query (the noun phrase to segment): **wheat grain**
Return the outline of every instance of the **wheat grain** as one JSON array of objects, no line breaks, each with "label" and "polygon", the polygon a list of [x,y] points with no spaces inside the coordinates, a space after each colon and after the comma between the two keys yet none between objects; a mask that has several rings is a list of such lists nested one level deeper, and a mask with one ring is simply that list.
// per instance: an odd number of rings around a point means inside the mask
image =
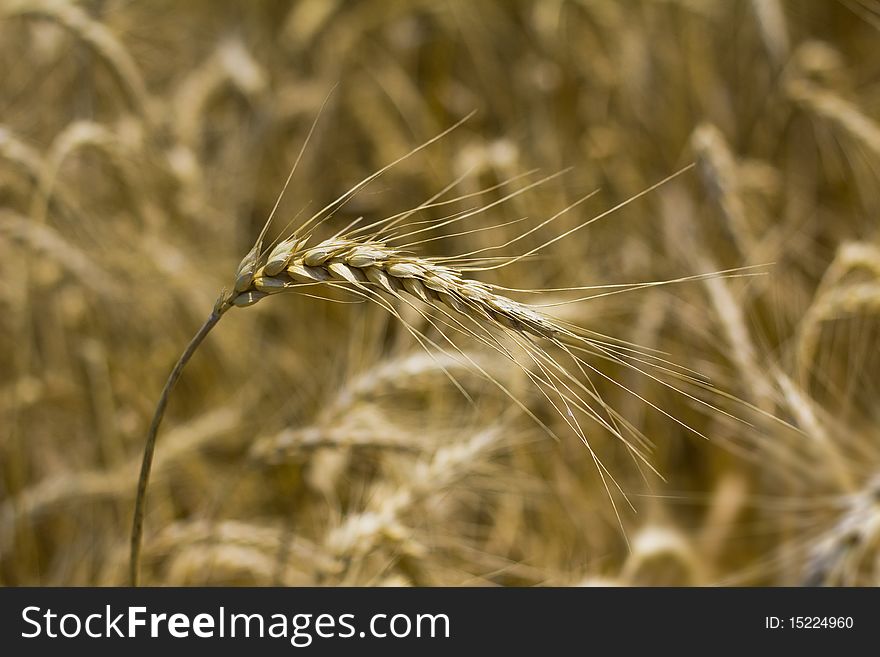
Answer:
[{"label": "wheat grain", "polygon": [[366,239],[328,239],[310,248],[299,240],[283,242],[268,255],[265,264],[237,279],[235,287],[236,295],[223,302],[240,307],[248,306],[269,295],[291,290],[299,285],[333,282],[352,285],[356,288],[378,290],[397,298],[405,293],[425,303],[441,305],[462,315],[519,332],[550,339],[570,332],[550,318],[502,295],[492,285],[464,278],[459,270],[430,260],[409,255],[382,243]]}]

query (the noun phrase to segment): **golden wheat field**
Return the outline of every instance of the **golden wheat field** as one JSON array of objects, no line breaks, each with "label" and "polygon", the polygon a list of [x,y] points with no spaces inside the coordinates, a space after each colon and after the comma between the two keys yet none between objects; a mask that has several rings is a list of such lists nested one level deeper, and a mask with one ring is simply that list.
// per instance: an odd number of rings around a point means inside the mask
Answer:
[{"label": "golden wheat field", "polygon": [[129,582],[132,523],[144,448],[163,385],[187,344],[209,317],[220,318],[184,367],[158,429],[136,570],[148,585],[563,586],[880,585],[880,1],[837,0],[511,0],[257,0],[1,0],[0,22],[0,585],[123,585]]}]

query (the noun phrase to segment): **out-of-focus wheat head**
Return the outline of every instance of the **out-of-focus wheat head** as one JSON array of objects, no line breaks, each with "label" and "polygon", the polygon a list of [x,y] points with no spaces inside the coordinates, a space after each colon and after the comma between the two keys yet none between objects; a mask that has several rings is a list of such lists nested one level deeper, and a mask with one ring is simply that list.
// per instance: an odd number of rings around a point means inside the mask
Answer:
[{"label": "out-of-focus wheat head", "polygon": [[[880,584],[877,478],[880,473],[880,221],[877,10],[868,3],[710,2],[344,2],[309,0],[286,3],[6,0],[0,4],[0,473],[0,584],[120,584],[126,579],[127,537],[143,438],[167,370],[252,245],[329,89],[338,83],[279,207],[262,259],[236,293],[241,302],[283,290],[284,294],[229,313],[193,358],[172,397],[154,467],[142,562],[144,582],[159,584],[535,585]],[[542,352],[562,364],[566,345],[552,342],[574,326],[638,368],[595,350],[565,364],[586,387],[567,389]],[[348,198],[345,191],[475,109],[472,119]],[[345,197],[309,243],[290,233],[330,200]],[[697,167],[582,230],[570,231],[693,162]],[[639,284],[762,265],[765,276],[700,278],[662,287]],[[575,391],[598,411],[572,407],[592,452],[578,438],[564,409]],[[382,240],[353,230],[397,220]],[[485,258],[532,253],[507,267]]]}]

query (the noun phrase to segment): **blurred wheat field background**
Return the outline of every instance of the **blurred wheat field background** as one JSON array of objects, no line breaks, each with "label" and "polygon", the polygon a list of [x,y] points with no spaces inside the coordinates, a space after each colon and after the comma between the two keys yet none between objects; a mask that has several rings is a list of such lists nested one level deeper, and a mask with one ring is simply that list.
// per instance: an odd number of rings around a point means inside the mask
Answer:
[{"label": "blurred wheat field background", "polygon": [[[414,223],[477,207],[491,207],[416,249],[421,256],[450,256],[508,243],[597,189],[585,202],[494,255],[526,253],[638,194],[692,162],[696,167],[526,260],[473,277],[519,290],[635,284],[758,265],[755,276],[715,277],[562,303],[620,288],[544,293],[528,298],[564,321],[647,349],[709,380],[718,392],[689,396],[613,362],[596,359],[590,385],[646,441],[647,466],[598,423],[583,425],[593,450],[617,484],[611,484],[553,403],[529,378],[529,363],[513,362],[474,339],[457,343],[508,394],[450,350],[424,350],[403,324],[377,306],[335,290],[324,300],[291,293],[227,315],[190,362],[170,402],[156,454],[144,538],[142,581],[156,585],[878,585],[880,576],[880,3],[868,0],[814,2],[689,0],[342,1],[1,0],[0,5],[0,467],[0,585],[125,584],[129,530],[144,437],[167,373],[260,231],[327,93],[334,89],[279,210],[272,238],[476,109],[463,126],[390,170],[339,210],[328,224],[332,234],[362,215],[368,223],[415,207],[461,177],[452,194],[469,198],[412,216]],[[439,343],[440,334],[412,306],[394,306],[407,322]],[[558,172],[562,174],[493,206],[513,188]]]}]

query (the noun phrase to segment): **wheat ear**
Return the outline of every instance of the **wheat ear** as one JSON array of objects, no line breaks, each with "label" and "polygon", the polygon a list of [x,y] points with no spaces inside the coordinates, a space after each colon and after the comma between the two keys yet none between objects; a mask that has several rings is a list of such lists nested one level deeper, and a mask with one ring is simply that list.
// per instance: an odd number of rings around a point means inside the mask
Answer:
[{"label": "wheat ear", "polygon": [[222,290],[215,304],[211,314],[194,336],[173,368],[163,388],[149,428],[145,444],[140,474],[138,480],[132,523],[130,551],[129,578],[131,586],[137,586],[147,491],[158,432],[171,393],[184,368],[195,352],[226,311],[232,307],[232,300],[250,284],[257,262],[261,255],[263,240],[310,140],[324,107],[330,98],[328,94],[311,127],[270,214],[251,250],[240,262],[236,276],[236,281],[232,291]]},{"label": "wheat ear", "polygon": [[[613,207],[522,254],[508,258],[477,257],[486,251],[507,246],[531,234],[590,198],[590,193],[506,244],[445,259],[422,258],[392,244],[473,216],[549,179],[545,178],[525,186],[488,205],[441,219],[424,228],[403,232],[401,224],[418,211],[455,202],[438,200],[452,185],[415,209],[355,229],[357,222],[332,237],[309,247],[312,232],[363,188],[393,166],[440,139],[470,117],[464,119],[358,183],[269,250],[262,248],[267,229],[302,155],[302,150],[258,239],[238,267],[232,288],[220,295],[213,310],[174,367],[164,387],[148,433],[137,492],[131,537],[130,579],[133,586],[137,583],[146,493],[158,429],[172,390],[188,360],[223,315],[231,307],[247,307],[270,295],[316,285],[325,288],[343,287],[356,295],[374,302],[396,317],[423,347],[438,345],[404,321],[386,297],[410,304],[409,295],[437,312],[435,320],[418,310],[441,334],[454,351],[468,359],[443,330],[469,336],[514,361],[512,351],[493,334],[500,331],[529,356],[537,371],[522,369],[589,451],[617,514],[611,487],[626,495],[593,450],[574,413],[582,413],[620,439],[637,459],[653,470],[639,443],[647,439],[604,401],[592,385],[582,381],[553,357],[535,338],[545,341],[564,352],[583,376],[589,380],[588,370],[616,385],[621,385],[576,353],[587,353],[638,371],[708,407],[720,411],[646,372],[643,368],[656,369],[698,386],[700,382],[674,365],[620,341],[574,327],[508,297],[504,288],[468,278],[466,272],[495,269],[519,262],[639,198],[691,167],[687,167]],[[494,382],[509,399],[553,437],[553,431],[476,362],[469,360],[476,370]],[[700,433],[642,397],[632,394],[693,433]],[[632,433],[638,443],[630,442],[622,432]],[[410,247],[431,239],[409,242]]]},{"label": "wheat ear", "polygon": [[498,293],[488,284],[464,278],[458,269],[440,264],[428,259],[412,256],[382,243],[366,239],[328,239],[311,248],[302,248],[298,242],[291,244],[282,242],[270,255],[266,263],[255,270],[250,283],[228,301],[233,305],[242,307],[251,305],[266,296],[289,290],[300,285],[336,282],[364,289],[378,289],[392,296],[407,293],[427,304],[440,304],[460,314],[542,338],[552,339],[562,330],[552,319]]},{"label": "wheat ear", "polygon": [[185,366],[208,334],[230,308],[250,306],[268,295],[289,290],[302,284],[334,282],[347,283],[368,291],[370,284],[395,297],[405,292],[429,304],[440,304],[461,314],[522,333],[552,339],[565,330],[548,317],[495,292],[491,285],[463,278],[458,269],[434,263],[430,260],[407,255],[380,242],[348,239],[329,239],[305,250],[299,241],[284,241],[270,253],[264,264],[257,266],[259,252],[257,246],[241,263],[233,290],[221,293],[211,314],[192,339],[175,365],[162,390],[148,433],[138,485],[131,537],[130,582],[137,586],[146,494],[158,430],[171,394]]}]

